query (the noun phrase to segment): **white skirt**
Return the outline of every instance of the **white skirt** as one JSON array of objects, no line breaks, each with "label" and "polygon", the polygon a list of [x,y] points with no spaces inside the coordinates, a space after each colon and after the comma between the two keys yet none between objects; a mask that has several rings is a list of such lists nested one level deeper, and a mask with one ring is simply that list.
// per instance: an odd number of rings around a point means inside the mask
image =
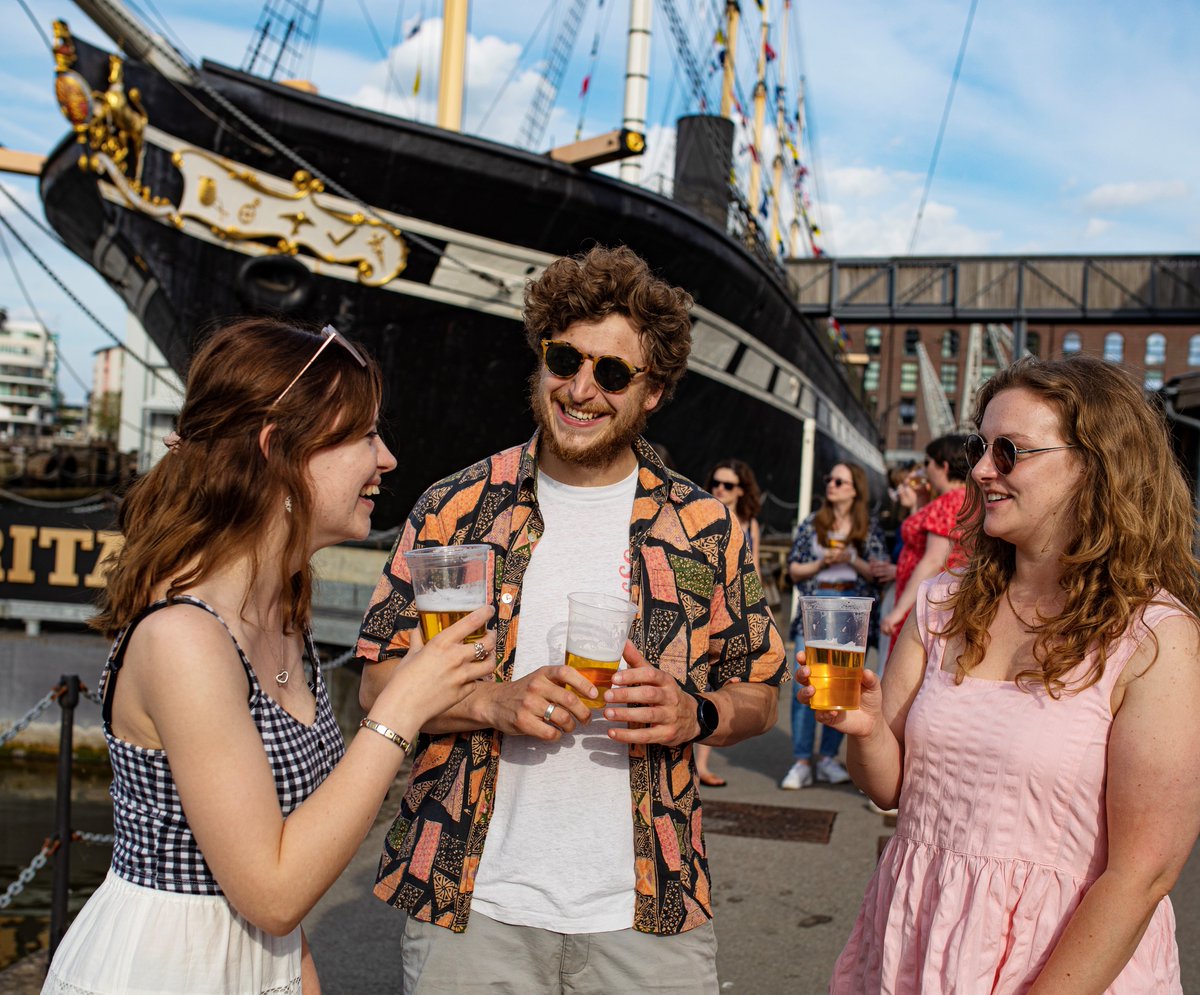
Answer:
[{"label": "white skirt", "polygon": [[224,897],[172,893],[131,884],[110,871],[102,884],[86,903],[58,947],[42,991],[43,995],[240,995],[272,995],[301,992],[301,939],[299,926],[284,937],[276,937],[247,922]]}]

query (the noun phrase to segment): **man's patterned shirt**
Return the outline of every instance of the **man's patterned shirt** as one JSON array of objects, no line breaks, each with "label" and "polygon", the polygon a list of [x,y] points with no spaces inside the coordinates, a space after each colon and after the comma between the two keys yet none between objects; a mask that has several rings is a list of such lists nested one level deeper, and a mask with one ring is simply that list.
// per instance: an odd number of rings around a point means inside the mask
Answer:
[{"label": "man's patterned shirt", "polygon": [[[640,438],[634,443],[638,472],[630,529],[631,600],[639,606],[631,637],[644,656],[692,692],[717,689],[734,679],[776,685],[788,679],[782,642],[747,554],[741,529],[733,525],[724,506],[694,484],[666,470],[651,447]],[[421,546],[484,543],[493,548],[497,681],[511,680],[519,621],[522,578],[544,527],[536,499],[536,435],[525,445],[494,455],[432,486],[417,503],[391,553],[362,624],[356,653],[369,662],[405,654],[418,621],[404,551]],[[386,839],[374,894],[418,918],[461,932],[467,927],[472,893],[494,803],[502,734],[490,728],[469,732],[419,737],[411,778],[398,815]],[[701,829],[701,809],[690,746],[629,745],[636,890],[633,928],[646,933],[677,934],[711,919],[710,881]]]}]

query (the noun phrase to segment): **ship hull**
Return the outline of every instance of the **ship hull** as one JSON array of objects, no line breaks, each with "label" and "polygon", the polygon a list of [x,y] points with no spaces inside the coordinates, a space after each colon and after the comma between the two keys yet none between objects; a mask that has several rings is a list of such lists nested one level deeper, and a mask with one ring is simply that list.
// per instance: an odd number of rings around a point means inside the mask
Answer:
[{"label": "ship hull", "polygon": [[[511,148],[344,105],[208,64],[201,72],[206,85],[259,124],[327,181],[322,189],[294,185],[298,164],[215,104],[210,93],[193,90],[188,96],[132,60],[125,66],[125,87],[137,87],[148,118],[140,178],[145,199],[134,198],[119,177],[78,167],[87,147],[67,138],[51,155],[41,181],[46,216],[70,248],[109,279],[171,364],[181,372],[205,331],[224,318],[253,311],[276,311],[319,323],[328,321],[369,348],[385,370],[387,393],[384,422],[400,462],[375,513],[376,528],[394,527],[426,485],[465,464],[528,437],[533,428],[526,384],[534,365],[519,319],[523,284],[552,258],[599,244],[631,245],[663,277],[690,290],[697,302],[696,346],[689,371],[672,402],[651,417],[648,436],[666,446],[681,472],[701,480],[714,460],[733,455],[750,463],[775,500],[766,509],[770,522],[786,530],[800,486],[805,423],[815,432],[816,469],[847,457],[881,470],[875,430],[820,330],[800,315],[779,272],[708,222],[654,193]],[[341,258],[300,220],[280,239],[182,206],[206,169],[224,184],[234,172],[263,192],[254,202],[293,195],[309,215],[325,212],[328,242],[393,232],[404,262],[390,279],[382,255],[368,280],[352,256]],[[78,42],[78,70],[100,91],[108,55]],[[346,221],[355,207],[369,220]],[[196,112],[195,102],[212,107],[212,116]]]}]

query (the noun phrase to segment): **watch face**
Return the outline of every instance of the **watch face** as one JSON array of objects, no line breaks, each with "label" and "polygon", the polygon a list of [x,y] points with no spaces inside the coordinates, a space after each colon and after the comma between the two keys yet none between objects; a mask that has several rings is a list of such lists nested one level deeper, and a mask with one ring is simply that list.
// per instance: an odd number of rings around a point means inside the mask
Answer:
[{"label": "watch face", "polygon": [[701,738],[705,738],[715,732],[719,722],[719,716],[715,705],[711,700],[698,695],[697,720],[701,730]]}]

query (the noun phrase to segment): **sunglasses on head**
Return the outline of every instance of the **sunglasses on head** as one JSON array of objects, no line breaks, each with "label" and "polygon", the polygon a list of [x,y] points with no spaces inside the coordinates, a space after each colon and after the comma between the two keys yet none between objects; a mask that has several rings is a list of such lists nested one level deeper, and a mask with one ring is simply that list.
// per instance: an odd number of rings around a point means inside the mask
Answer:
[{"label": "sunglasses on head", "polygon": [[1001,436],[988,443],[978,434],[968,436],[964,446],[965,455],[969,465],[973,467],[982,459],[987,449],[991,446],[993,466],[999,474],[1006,475],[1012,472],[1017,462],[1017,456],[1035,454],[1078,447],[1074,445],[1066,445],[1029,449],[1020,449],[1008,438]]},{"label": "sunglasses on head", "polygon": [[576,375],[585,359],[593,363],[593,378],[598,386],[607,393],[618,393],[625,390],[636,376],[646,372],[650,367],[637,367],[618,357],[609,355],[595,356],[583,352],[569,342],[547,339],[541,341],[543,359],[547,370],[556,378],[569,379]]},{"label": "sunglasses on head", "polygon": [[734,490],[741,486],[739,482],[714,479],[711,483],[709,488],[710,492],[717,490]]},{"label": "sunglasses on head", "polygon": [[367,367],[367,361],[357,348],[344,337],[331,325],[326,324],[320,332],[324,339],[313,355],[272,403],[272,408],[282,400],[329,345],[335,341],[350,353],[360,366]]},{"label": "sunglasses on head", "polygon": [[827,486],[831,484],[836,487],[851,486],[853,482],[849,479],[845,479],[828,474],[823,478],[824,482]]}]

